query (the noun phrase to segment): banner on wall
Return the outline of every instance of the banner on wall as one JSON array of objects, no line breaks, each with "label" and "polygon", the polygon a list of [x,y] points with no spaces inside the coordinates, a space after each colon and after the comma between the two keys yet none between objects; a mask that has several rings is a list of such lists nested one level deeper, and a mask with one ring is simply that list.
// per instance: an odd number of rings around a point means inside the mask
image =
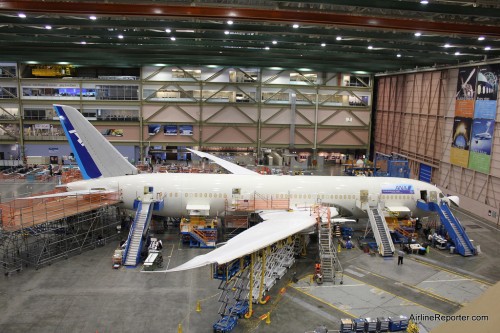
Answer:
[{"label": "banner on wall", "polygon": [[477,67],[468,67],[466,68],[460,68],[458,74],[457,86],[456,91],[455,117],[459,117],[472,118],[474,113],[474,102],[476,83]]},{"label": "banner on wall", "polygon": [[482,66],[478,68],[476,95],[474,118],[491,119],[496,119],[496,111],[498,92],[498,81],[500,74],[500,64],[496,64],[494,65],[490,65]]},{"label": "banner on wall", "polygon": [[160,124],[149,124],[148,127],[148,134],[151,135],[149,136],[154,135],[160,132],[161,126]]},{"label": "banner on wall", "polygon": [[494,124],[494,120],[490,119],[474,119],[472,126],[472,134],[470,148],[469,164],[468,167],[474,170],[485,173],[489,173],[490,169],[492,145],[493,145]]},{"label": "banner on wall", "polygon": [[459,117],[455,117],[454,121],[453,130],[452,145],[450,153],[450,163],[464,167],[468,167],[469,154],[471,133],[471,129],[472,119],[468,118]]},{"label": "banner on wall", "polygon": [[173,135],[174,136],[178,134],[178,130],[177,125],[164,125],[164,135],[171,136]]},{"label": "banner on wall", "polygon": [[191,125],[180,125],[179,128],[179,134],[182,135],[193,135],[193,126]]}]

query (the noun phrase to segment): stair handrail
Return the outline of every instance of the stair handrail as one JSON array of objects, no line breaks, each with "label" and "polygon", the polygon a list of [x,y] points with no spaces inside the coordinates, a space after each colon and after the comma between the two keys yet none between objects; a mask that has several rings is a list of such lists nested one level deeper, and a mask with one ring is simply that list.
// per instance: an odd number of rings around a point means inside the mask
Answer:
[{"label": "stair handrail", "polygon": [[[388,226],[385,220],[385,218],[383,214],[381,216],[384,228],[384,231],[386,235],[389,245],[392,254],[396,253],[395,252],[395,249],[394,244],[392,240]],[[383,212],[383,210],[381,208],[380,204],[377,205],[377,209],[379,212]]]},{"label": "stair handrail", "polygon": [[[375,226],[376,228],[376,222],[374,213],[372,209],[376,209],[375,208],[369,207],[368,210],[368,212],[370,223],[372,227],[373,232],[378,248],[379,254],[383,255],[383,244],[377,227],[377,231],[375,230],[373,230]],[[372,218],[373,220],[374,223],[372,223]]]},{"label": "stair handrail", "polygon": [[[140,258],[142,246],[143,241],[144,231],[146,227],[146,223],[144,223],[143,229],[141,233],[141,239],[139,243],[139,250],[137,254],[135,260],[135,264],[136,262],[136,265]],[[149,219],[151,218],[152,214],[153,204],[154,206],[153,202],[147,202],[148,206],[146,214],[146,218],[145,222]]]},{"label": "stair handrail", "polygon": [[205,246],[207,242],[207,238],[206,237],[202,232],[195,228],[192,228],[192,233],[199,237],[205,244]]},{"label": "stair handrail", "polygon": [[140,211],[142,208],[142,202],[140,201],[139,200],[138,204],[133,222],[130,228],[127,240],[127,244],[124,252],[122,257],[122,261],[124,264],[126,260],[128,255],[129,250],[132,237],[136,226],[138,215]]},{"label": "stair handrail", "polygon": [[[441,209],[445,208],[444,210],[450,215],[450,219],[452,219],[457,222],[455,225],[462,236],[466,244],[461,244],[465,251],[465,246],[469,247],[469,249],[474,253],[472,254],[476,254],[476,250],[472,243],[471,242],[459,220],[455,217],[451,211],[451,210],[447,203],[443,202],[441,202],[440,207],[441,205]],[[458,242],[454,240],[455,245],[458,249],[460,241]],[[455,235],[455,237],[458,241],[458,235]]]}]

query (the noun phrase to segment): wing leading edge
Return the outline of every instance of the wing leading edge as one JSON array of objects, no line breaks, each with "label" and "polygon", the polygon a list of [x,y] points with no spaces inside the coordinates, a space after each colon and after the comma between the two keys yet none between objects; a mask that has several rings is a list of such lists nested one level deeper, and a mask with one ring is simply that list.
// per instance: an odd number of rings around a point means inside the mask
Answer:
[{"label": "wing leading edge", "polygon": [[77,196],[95,194],[106,194],[115,192],[117,191],[107,190],[80,190],[76,191],[72,191],[56,193],[43,195],[27,197],[19,198],[22,199],[40,199],[47,198],[64,197]]},{"label": "wing leading edge", "polygon": [[252,253],[275,243],[312,226],[316,223],[316,217],[309,209],[298,211],[277,211],[262,213],[260,214],[264,221],[238,235],[231,239],[223,246],[203,255],[198,256],[181,265],[166,271],[171,272],[187,270],[215,263],[219,264],[223,264]]}]

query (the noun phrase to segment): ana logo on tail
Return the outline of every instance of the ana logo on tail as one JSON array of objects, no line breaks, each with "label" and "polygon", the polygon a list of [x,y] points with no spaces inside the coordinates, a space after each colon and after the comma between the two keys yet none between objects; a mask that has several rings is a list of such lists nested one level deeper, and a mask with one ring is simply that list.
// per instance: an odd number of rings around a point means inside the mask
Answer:
[{"label": "ana logo on tail", "polygon": [[84,147],[85,146],[82,140],[76,131],[77,130],[72,129],[74,130],[71,130],[67,131],[71,134],[73,134],[77,137],[77,141],[80,145]]}]

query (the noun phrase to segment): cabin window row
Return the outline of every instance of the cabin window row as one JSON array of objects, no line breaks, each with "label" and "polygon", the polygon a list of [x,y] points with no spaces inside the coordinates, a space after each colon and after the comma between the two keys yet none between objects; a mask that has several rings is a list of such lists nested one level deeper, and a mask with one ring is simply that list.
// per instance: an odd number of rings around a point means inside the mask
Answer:
[{"label": "cabin window row", "polygon": [[[219,193],[184,193],[184,197],[207,198],[227,198],[227,194]],[[314,195],[310,194],[277,194],[272,196],[272,198],[277,199],[309,199],[314,198]],[[337,195],[328,195],[323,194],[315,196],[319,199],[351,200],[356,199],[356,195]],[[411,195],[381,195],[381,199],[390,200],[407,200],[411,199]],[[170,192],[169,195],[170,198],[179,196],[179,193],[175,192],[175,193]]]}]

